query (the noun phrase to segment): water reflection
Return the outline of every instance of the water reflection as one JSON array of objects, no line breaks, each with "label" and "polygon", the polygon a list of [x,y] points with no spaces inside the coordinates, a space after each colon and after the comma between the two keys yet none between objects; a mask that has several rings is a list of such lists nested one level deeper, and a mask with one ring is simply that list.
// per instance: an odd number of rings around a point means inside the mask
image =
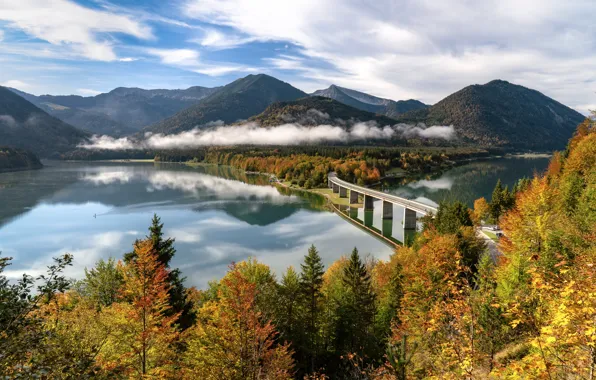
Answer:
[{"label": "water reflection", "polygon": [[493,189],[498,179],[511,188],[520,177],[531,177],[536,173],[541,173],[547,166],[550,159],[545,157],[533,158],[512,158],[504,158],[476,161],[451,169],[446,172],[420,178],[404,178],[396,180],[386,180],[383,184],[384,191],[410,199],[414,199],[423,203],[435,205],[442,200],[459,200],[473,207],[474,200],[480,197],[490,198]]},{"label": "water reflection", "polygon": [[316,244],[327,264],[348,253],[355,245],[364,253],[370,253],[385,259],[391,252],[390,248],[359,229],[355,229],[336,215],[323,210],[324,200],[319,196],[299,197],[285,190],[279,191],[269,185],[267,177],[250,175],[224,167],[187,167],[182,165],[50,163],[49,167],[39,171],[0,174],[0,195],[3,205],[0,209],[0,251],[16,260],[6,275],[17,279],[24,271],[36,275],[51,261],[51,257],[68,251],[75,256],[74,266],[67,271],[69,276],[80,278],[85,267],[92,266],[99,258],[118,257],[130,250],[133,241],[146,235],[148,225],[154,211],[160,215],[166,227],[166,235],[176,238],[177,254],[172,265],[182,269],[191,285],[204,287],[208,281],[222,277],[230,263],[254,256],[268,264],[279,274],[290,265],[298,266],[310,245]]}]

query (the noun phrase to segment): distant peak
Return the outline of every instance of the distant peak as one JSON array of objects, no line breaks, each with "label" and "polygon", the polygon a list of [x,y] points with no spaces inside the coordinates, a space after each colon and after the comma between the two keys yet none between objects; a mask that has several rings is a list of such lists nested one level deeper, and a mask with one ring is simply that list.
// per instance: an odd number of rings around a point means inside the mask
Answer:
[{"label": "distant peak", "polygon": [[507,85],[512,84],[506,80],[496,79],[491,81],[487,83],[485,84],[487,85]]}]

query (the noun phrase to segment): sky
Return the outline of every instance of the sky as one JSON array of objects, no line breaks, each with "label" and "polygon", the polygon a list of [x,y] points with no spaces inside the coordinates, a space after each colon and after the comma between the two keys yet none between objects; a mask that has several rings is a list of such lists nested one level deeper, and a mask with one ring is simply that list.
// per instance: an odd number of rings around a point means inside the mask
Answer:
[{"label": "sky", "polygon": [[596,106],[596,2],[592,0],[298,0],[111,0],[0,0],[0,84],[35,94],[74,94],[89,96],[121,87],[162,88],[185,88],[196,85],[210,87],[222,85],[249,74],[267,73],[309,92],[334,84],[393,100],[416,99],[431,104],[466,86],[501,79],[535,89],[585,114]]}]

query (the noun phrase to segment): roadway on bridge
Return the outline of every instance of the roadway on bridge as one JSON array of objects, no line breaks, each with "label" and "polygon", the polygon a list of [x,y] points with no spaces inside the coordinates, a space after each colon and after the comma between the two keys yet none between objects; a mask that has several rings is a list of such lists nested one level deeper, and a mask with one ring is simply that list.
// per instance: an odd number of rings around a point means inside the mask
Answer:
[{"label": "roadway on bridge", "polygon": [[436,214],[437,210],[435,207],[418,202],[410,200],[394,195],[374,190],[353,184],[342,180],[338,178],[336,172],[329,172],[328,177],[329,181],[339,186],[364,195],[370,196],[376,199],[383,200],[412,210],[424,215],[431,214],[429,213]]}]

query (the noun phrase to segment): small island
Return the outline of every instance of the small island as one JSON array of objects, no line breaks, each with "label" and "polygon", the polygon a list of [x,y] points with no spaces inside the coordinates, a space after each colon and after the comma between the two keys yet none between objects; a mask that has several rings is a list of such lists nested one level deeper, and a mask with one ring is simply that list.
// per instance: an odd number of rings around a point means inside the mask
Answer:
[{"label": "small island", "polygon": [[0,172],[16,171],[25,170],[39,169],[43,167],[38,157],[34,154],[28,151],[21,149],[6,147],[0,147]]}]

